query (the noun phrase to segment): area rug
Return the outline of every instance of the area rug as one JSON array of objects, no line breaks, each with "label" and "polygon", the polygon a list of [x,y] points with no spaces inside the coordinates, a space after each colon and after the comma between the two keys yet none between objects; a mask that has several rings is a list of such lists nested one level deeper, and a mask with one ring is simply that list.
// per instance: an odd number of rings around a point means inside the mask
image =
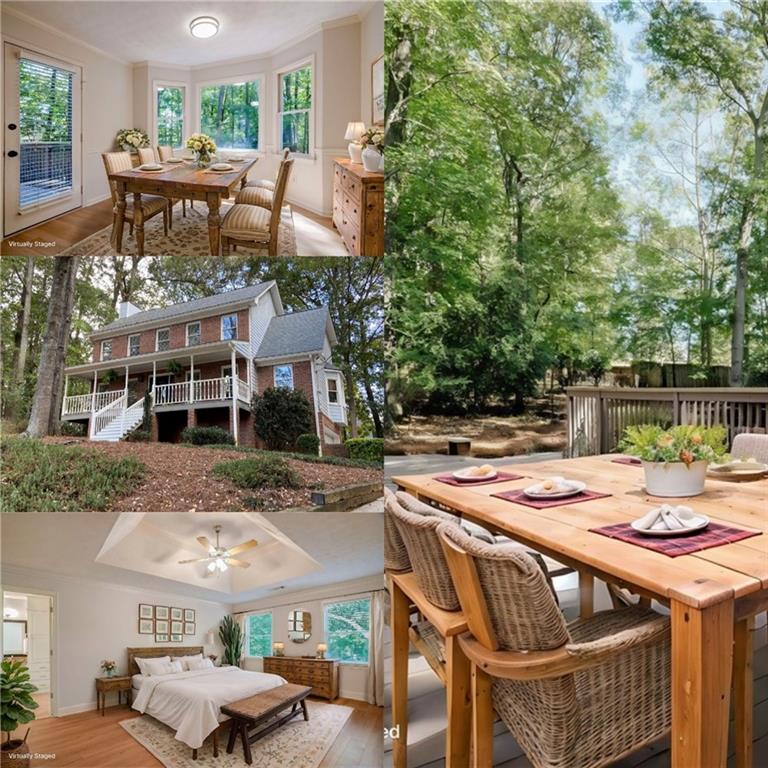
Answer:
[{"label": "area rug", "polygon": [[[262,768],[317,768],[353,712],[352,707],[308,701],[309,722],[305,722],[300,715],[251,745],[253,757],[253,765]],[[212,740],[210,736],[198,751],[198,760],[192,760],[192,750],[174,738],[174,730],[147,715],[122,721],[120,725],[167,768],[248,768],[243,755],[242,742],[238,739],[232,754],[227,754],[226,749],[229,730],[228,724],[219,734],[219,758],[213,758]]]},{"label": "area rug", "polygon": [[[145,223],[144,252],[146,256],[209,256],[209,245],[207,219],[208,211],[205,203],[197,202],[195,208],[191,209],[188,201],[186,219],[182,216],[180,203],[173,207],[173,227],[166,238],[163,234],[163,217],[159,214]],[[117,255],[110,241],[112,229],[111,225],[66,249],[61,255],[96,256],[110,256]],[[298,255],[293,217],[290,206],[286,205],[282,211],[278,235],[278,256],[289,257]],[[135,236],[130,236],[127,222],[124,228],[122,251],[124,255],[135,255],[137,247]],[[267,246],[248,248],[239,244],[237,252],[251,253],[256,252],[267,256]],[[232,203],[224,202],[220,212],[222,220]]]}]

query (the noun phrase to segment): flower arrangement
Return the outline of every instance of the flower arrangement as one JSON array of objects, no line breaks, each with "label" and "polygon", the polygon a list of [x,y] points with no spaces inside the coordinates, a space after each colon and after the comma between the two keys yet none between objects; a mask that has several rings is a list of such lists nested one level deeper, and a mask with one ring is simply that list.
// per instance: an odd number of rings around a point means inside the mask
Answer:
[{"label": "flower arrangement", "polygon": [[113,660],[101,660],[101,670],[108,676],[112,676],[117,668],[117,663]]},{"label": "flower arrangement", "polygon": [[186,148],[191,150],[196,154],[198,166],[205,167],[210,163],[211,155],[216,152],[217,147],[212,138],[205,134],[200,133],[192,134],[186,141]]},{"label": "flower arrangement", "polygon": [[382,154],[384,153],[384,134],[382,128],[374,125],[367,129],[360,137],[360,143],[366,148],[371,148]]},{"label": "flower arrangement", "polygon": [[682,463],[688,466],[697,461],[712,462],[726,453],[725,445],[726,429],[721,426],[705,428],[692,425],[683,425],[665,429],[657,425],[627,426],[624,438],[619,447],[622,452],[635,456],[646,462]]},{"label": "flower arrangement", "polygon": [[148,135],[139,129],[131,129],[123,129],[118,132],[116,139],[118,146],[124,150],[136,153],[139,148],[150,147],[150,141]]}]

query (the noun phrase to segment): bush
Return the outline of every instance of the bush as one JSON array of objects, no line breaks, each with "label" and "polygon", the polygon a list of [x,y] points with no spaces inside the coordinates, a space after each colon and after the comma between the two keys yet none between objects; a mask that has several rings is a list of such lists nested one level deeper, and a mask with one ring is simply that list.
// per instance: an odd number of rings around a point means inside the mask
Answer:
[{"label": "bush", "polygon": [[318,435],[311,433],[300,434],[296,441],[296,449],[298,453],[312,455],[316,456],[319,455],[319,449],[320,441]]},{"label": "bush", "polygon": [[148,430],[141,428],[136,428],[125,437],[126,442],[149,442],[151,439],[151,434]]},{"label": "bush", "polygon": [[301,480],[299,476],[290,466],[284,458],[266,455],[258,458],[250,458],[219,463],[213,466],[213,473],[230,479],[236,486],[249,489],[266,488],[301,488]]},{"label": "bush", "polygon": [[228,430],[215,426],[200,426],[196,427],[188,427],[183,430],[181,434],[181,442],[195,445],[203,445],[226,444],[234,445],[234,440],[233,436]]},{"label": "bush", "polygon": [[383,463],[384,441],[382,438],[352,438],[345,441],[345,445],[348,451],[350,459],[354,459],[380,463]]},{"label": "bush", "polygon": [[85,424],[76,422],[62,421],[64,422],[60,422],[60,434],[64,436],[76,436],[80,437],[85,436]]},{"label": "bush", "polygon": [[[314,456],[297,452],[281,451],[279,456],[288,459],[292,459],[308,463],[322,464],[369,469],[382,469],[382,461],[371,461],[334,456]],[[276,452],[244,446],[240,446],[217,444],[219,445],[208,446],[219,450],[228,450],[234,452],[266,456],[279,455]]]},{"label": "bush", "polygon": [[282,388],[268,388],[263,394],[254,396],[252,406],[255,424],[255,432],[265,443],[270,450],[283,450],[294,446],[299,436],[312,430],[313,426],[313,410],[305,394],[301,391]]}]

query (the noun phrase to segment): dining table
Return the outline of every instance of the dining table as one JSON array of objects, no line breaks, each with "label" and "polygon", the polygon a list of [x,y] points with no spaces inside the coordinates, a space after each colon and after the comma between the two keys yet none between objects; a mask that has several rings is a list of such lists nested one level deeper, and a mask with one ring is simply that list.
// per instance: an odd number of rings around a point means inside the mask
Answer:
[{"label": "dining table", "polygon": [[185,160],[180,163],[162,162],[163,171],[144,171],[139,167],[109,174],[109,179],[115,183],[117,202],[113,223],[112,242],[117,253],[121,253],[127,195],[133,194],[134,224],[138,256],[144,256],[144,218],[141,206],[141,194],[149,194],[174,199],[198,200],[207,203],[209,213],[207,218],[210,254],[217,257],[220,253],[221,201],[229,198],[237,188],[245,186],[248,173],[259,158],[253,158],[238,162],[230,161],[234,170],[224,172],[198,167],[194,161]]},{"label": "dining table", "polygon": [[[735,743],[737,768],[751,768],[753,687],[752,678],[753,630],[755,616],[768,609],[768,476],[750,483],[707,478],[703,494],[687,498],[662,499],[646,493],[643,468],[613,454],[496,466],[494,470],[518,474],[519,479],[492,484],[464,483],[457,486],[437,479],[434,474],[397,475],[392,482],[423,501],[447,507],[464,518],[520,542],[578,571],[582,614],[591,614],[594,578],[626,588],[645,600],[655,600],[669,609],[671,620],[671,681],[672,687],[671,768],[725,768],[727,760],[729,713],[732,685],[736,726]],[[757,534],[741,540],[672,557],[667,554],[599,533],[595,529],[635,521],[663,503],[682,504],[709,517],[711,522]],[[500,492],[523,489],[552,476],[581,481],[599,496],[575,503],[534,508],[494,495]],[[393,660],[393,675],[407,673],[407,668]],[[393,712],[393,722],[408,721],[406,712]]]}]

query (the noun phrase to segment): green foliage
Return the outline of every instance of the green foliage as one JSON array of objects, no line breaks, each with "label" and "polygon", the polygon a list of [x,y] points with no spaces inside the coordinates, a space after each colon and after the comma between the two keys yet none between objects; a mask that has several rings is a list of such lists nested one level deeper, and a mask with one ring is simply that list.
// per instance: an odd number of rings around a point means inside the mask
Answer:
[{"label": "green foliage", "polygon": [[263,440],[268,448],[274,450],[281,450],[294,447],[299,436],[313,430],[313,410],[306,396],[300,389],[268,388],[260,395],[254,395],[252,406],[256,434]]},{"label": "green foliage", "polygon": [[149,442],[151,439],[151,433],[148,431],[140,427],[138,427],[132,431],[124,438],[126,442]]},{"label": "green foliage", "polygon": [[2,441],[3,481],[0,485],[0,501],[4,512],[76,512],[99,511],[106,509],[113,499],[129,492],[141,482],[145,472],[145,464],[132,457],[118,459],[106,455],[97,450],[71,446],[46,444],[30,438],[7,438]]},{"label": "green foliage", "polygon": [[72,98],[73,76],[55,67],[51,67],[37,62],[21,58],[18,65],[19,97],[19,113],[21,117],[19,130],[22,143],[29,144],[40,142],[47,143],[71,143],[72,139],[69,112],[70,103]]},{"label": "green foliage", "polygon": [[242,629],[237,621],[232,616],[228,615],[222,619],[219,628],[219,636],[224,648],[224,655],[223,662],[235,666],[239,666],[242,655],[244,641],[243,636]]},{"label": "green foliage", "polygon": [[327,657],[349,663],[359,663],[364,664],[368,663],[370,628],[370,599],[365,598],[334,603],[327,603],[324,608],[325,635],[328,648]]},{"label": "green foliage", "polygon": [[257,149],[259,144],[260,97],[258,80],[234,84],[204,86],[200,92],[200,126],[201,132],[211,137],[219,148]]},{"label": "green foliage", "polygon": [[296,451],[301,454],[306,454],[314,456],[318,456],[320,442],[319,437],[313,433],[300,434],[296,441]]},{"label": "green foliage", "polygon": [[355,459],[381,463],[384,455],[384,440],[380,438],[351,438],[345,441],[345,445],[351,459]]},{"label": "green foliage", "polygon": [[183,88],[174,86],[157,87],[157,110],[156,121],[159,146],[169,146],[175,148],[181,148],[183,140],[183,121],[184,115]]},{"label": "green foliage", "polygon": [[227,430],[217,426],[197,426],[193,427],[186,427],[181,434],[181,442],[196,445],[208,445],[227,444],[234,445],[234,440],[233,435]]},{"label": "green foliage", "polygon": [[0,666],[2,670],[2,677],[0,681],[0,692],[2,703],[2,712],[0,728],[9,740],[11,733],[21,726],[35,719],[34,709],[38,708],[38,704],[31,695],[39,689],[29,682],[30,678],[28,667],[22,662],[4,660]]},{"label": "green foliage", "polygon": [[280,76],[281,109],[281,148],[290,148],[291,152],[302,154],[308,154],[310,150],[309,118],[312,100],[312,69],[310,65]]},{"label": "green foliage", "polygon": [[228,450],[240,453],[252,454],[263,457],[278,456],[288,459],[293,459],[307,463],[313,463],[362,468],[367,469],[381,469],[381,462],[372,462],[363,460],[332,456],[316,456],[294,452],[278,452],[241,446],[217,444],[208,447],[220,450]]},{"label": "green foliage", "polygon": [[247,655],[251,657],[262,657],[271,655],[272,651],[272,612],[267,612],[254,615],[248,616],[247,621],[247,637],[248,651]]},{"label": "green foliage", "polygon": [[86,425],[82,423],[66,421],[60,423],[59,431],[62,436],[76,436],[81,437],[86,434]]},{"label": "green foliage", "polygon": [[666,429],[656,425],[627,426],[624,437],[619,446],[619,450],[630,455],[636,456],[647,462],[682,462],[687,464],[702,460],[712,462],[717,458],[724,455],[726,450],[725,444],[726,430],[721,426],[707,428],[690,425],[681,425]]},{"label": "green foliage", "polygon": [[215,475],[229,478],[237,487],[250,489],[269,488],[302,488],[301,478],[285,459],[272,455],[263,456],[219,463],[214,465],[212,470]]}]

